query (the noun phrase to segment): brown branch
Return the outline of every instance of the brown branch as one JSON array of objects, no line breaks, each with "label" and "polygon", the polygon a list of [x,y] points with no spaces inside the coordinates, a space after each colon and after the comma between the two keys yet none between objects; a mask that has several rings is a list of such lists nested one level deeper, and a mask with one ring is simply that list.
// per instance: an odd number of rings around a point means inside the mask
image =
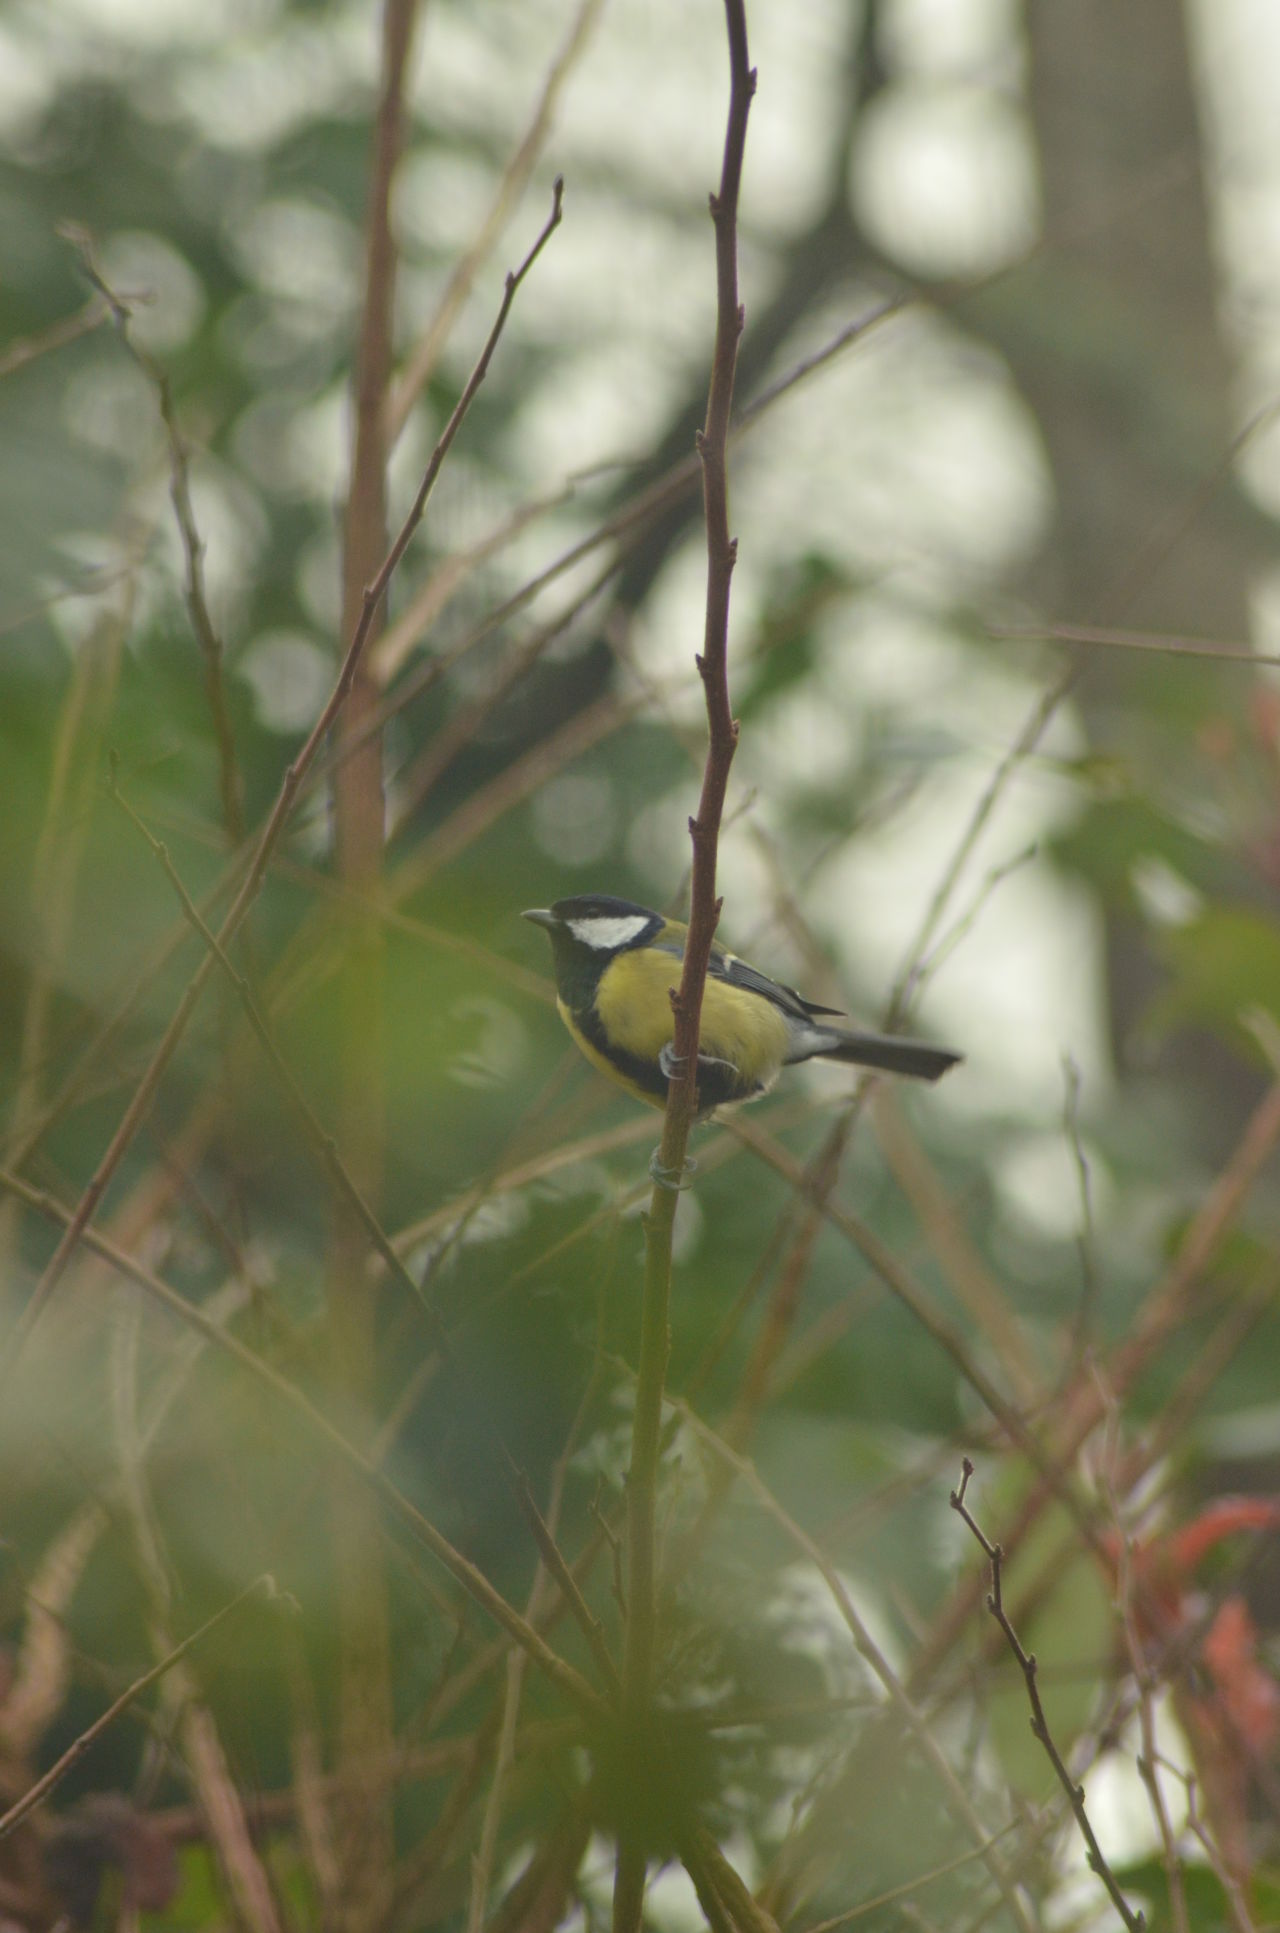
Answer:
[{"label": "brown branch", "polygon": [[230,846],[235,849],[244,838],[243,795],[223,674],[224,648],[209,609],[203,570],[204,544],[197,527],[191,495],[189,453],[178,422],[170,381],[161,364],[135,341],[130,331],[134,298],[123,296],[108,285],[96,263],[90,235],[78,225],[67,223],[59,231],[79,252],[82,270],[114,324],[120,340],[155,393],[168,448],[170,473],[170,493],[181,542],[185,569],[184,599],[204,666],[206,692],[218,756],[219,790],[225,828]]},{"label": "brown branch", "polygon": [[[673,994],[675,1074],[670,1081],[647,1229],[640,1351],[628,1486],[628,1605],[623,1658],[624,1721],[636,1729],[644,1723],[650,1697],[656,1641],[655,1515],[664,1381],[669,1349],[669,1316],[674,1218],[697,1095],[697,1052],[703,989],[720,906],[715,890],[719,830],[738,729],[730,708],[727,663],[729,596],[736,551],[728,525],[727,442],[743,313],[738,296],[737,211],[749,108],[757,79],[749,64],[744,0],[725,0],[730,60],[730,100],[719,191],[710,199],[716,246],[717,321],[706,420],[697,444],[702,466],[708,561],[704,649],[697,661],[706,700],[709,741],[697,817],[689,822],[693,848],[692,904],[679,992]],[[643,1915],[645,1850],[625,1828],[620,1839],[615,1879],[613,1933],[638,1933]]]},{"label": "brown branch", "polygon": [[479,270],[523,192],[550,131],[558,99],[572,69],[586,47],[600,12],[602,0],[580,0],[578,11],[548,71],[528,126],[505,168],[493,200],[471,242],[455,264],[432,319],[411,352],[405,370],[386,400],[385,417],[387,441],[392,446],[398,441],[415,402],[431,380],[452,327],[464,305]]},{"label": "brown branch", "polygon": [[1129,1906],[1097,1840],[1086,1811],[1084,1789],[1072,1777],[1052,1737],[1038,1689],[1038,1664],[1035,1655],[1025,1650],[1003,1605],[1002,1592],[1003,1547],[987,1539],[964,1500],[974,1467],[969,1457],[963,1458],[961,1486],[950,1493],[950,1506],[964,1521],[990,1561],[991,1591],[986,1600],[989,1612],[999,1626],[1022,1673],[1031,1710],[1031,1730],[1044,1749],[1075,1816],[1086,1850],[1089,1867],[1100,1877],[1129,1933],[1145,1933],[1146,1917]]},{"label": "brown branch", "polygon": [[111,305],[96,291],[87,304],[73,315],[61,319],[38,336],[20,339],[9,344],[0,356],[0,379],[9,376],[28,363],[56,350],[94,331],[112,316]]},{"label": "brown branch", "polygon": [[97,1740],[133,1702],[177,1664],[210,1633],[250,1599],[265,1592],[274,1595],[274,1583],[268,1576],[257,1579],[193,1632],[154,1666],[131,1683],[90,1726],[81,1733],[46,1772],[0,1817],[0,1840],[8,1836],[24,1818],[37,1808],[75,1767]]},{"label": "brown branch", "polygon": [[179,426],[168,377],[162,369],[130,343],[132,351],[153,383],[168,442],[170,465],[170,494],[181,539],[186,573],[184,594],[191,625],[203,660],[206,694],[218,757],[219,793],[227,841],[234,851],[245,837],[243,793],[223,673],[224,647],[209,610],[203,571],[204,544],[197,527],[191,496],[188,450]]},{"label": "brown branch", "polygon": [[[466,653],[535,601],[541,593],[608,542],[620,546],[613,563],[617,569],[627,548],[642,542],[649,526],[698,483],[701,462],[696,451],[637,492],[634,497],[533,576],[485,616],[459,644],[441,659],[433,655],[404,677],[361,730],[378,729],[436,682]],[[803,360],[737,417],[730,430],[730,446],[759,425],[771,409],[816,370],[836,359],[897,308],[893,306],[875,310],[844,328],[816,355]],[[408,611],[382,639],[384,648],[397,637],[409,616]]]},{"label": "brown branch", "polygon": [[447,769],[463,750],[474,743],[486,721],[522,679],[533,669],[547,649],[564,635],[605,589],[619,566],[612,557],[581,591],[547,623],[541,625],[511,653],[482,691],[461,705],[401,775],[397,787],[397,830],[414,816]]},{"label": "brown branch", "polygon": [[[301,750],[287,769],[247,872],[216,936],[224,950],[239,930],[262,885],[273,852],[285,828],[304,781],[347,698],[374,619],[391,580],[417,528],[444,461],[486,372],[519,286],[561,218],[563,183],[557,178],[551,215],[519,270],[508,274],[503,300],[488,339],[428,463],[412,505],[375,578],[364,592],[360,617],[332,691]],[[19,1360],[26,1343],[145,1118],[203,990],[215,970],[215,955],[207,951],[183,994],[162,1039],[30,1299],[11,1331],[8,1348],[0,1368],[0,1393]]]}]

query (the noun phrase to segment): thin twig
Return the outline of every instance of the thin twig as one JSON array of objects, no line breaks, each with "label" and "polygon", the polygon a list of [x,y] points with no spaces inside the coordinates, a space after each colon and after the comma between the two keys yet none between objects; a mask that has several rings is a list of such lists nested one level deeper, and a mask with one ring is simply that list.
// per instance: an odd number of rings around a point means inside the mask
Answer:
[{"label": "thin twig", "polygon": [[557,729],[495,775],[490,783],[463,800],[391,873],[387,891],[397,902],[415,895],[444,866],[454,860],[502,816],[541,788],[549,777],[643,711],[642,697],[623,698],[607,691],[600,698],[570,716]]},{"label": "thin twig", "polygon": [[1113,627],[1090,626],[1068,623],[1046,622],[1024,626],[987,624],[987,634],[996,640],[1028,643],[1048,641],[1088,647],[1117,649],[1178,657],[1243,663],[1255,666],[1280,666],[1280,655],[1260,652],[1249,645],[1171,634],[1148,633]]},{"label": "thin twig", "polygon": [[[279,793],[258,841],[250,867],[216,936],[224,950],[239,930],[262,885],[273,850],[285,828],[304,780],[348,696],[372,624],[392,577],[419,524],[441,468],[490,363],[517,290],[561,219],[563,184],[558,177],[550,217],[518,271],[508,274],[503,300],[486,343],[428,463],[412,505],[378,573],[364,593],[362,612],[329,697],[298,755],[286,769]],[[183,994],[160,1043],[26,1307],[14,1325],[0,1370],[0,1393],[15,1369],[29,1336],[68,1265],[105,1192],[141,1126],[203,990],[215,970],[216,956],[207,951]]]},{"label": "thin twig", "polygon": [[693,1827],[680,1843],[681,1860],[694,1882],[701,1902],[705,1895],[719,1901],[729,1926],[738,1933],[779,1933],[778,1925],[770,1912],[753,1895],[710,1831],[701,1825]]},{"label": "thin twig", "polygon": [[1145,1933],[1146,1921],[1143,1912],[1131,1909],[1100,1847],[1086,1811],[1084,1789],[1072,1777],[1052,1737],[1038,1689],[1036,1656],[1025,1650],[1003,1605],[1002,1588],[1003,1548],[987,1538],[964,1500],[974,1467],[969,1457],[963,1458],[960,1488],[950,1493],[950,1506],[964,1521],[990,1561],[991,1591],[987,1598],[987,1608],[999,1626],[1022,1673],[1031,1710],[1031,1730],[1043,1748],[1072,1809],[1085,1844],[1089,1867],[1100,1877],[1129,1933]]},{"label": "thin twig", "polygon": [[[457,551],[443,559],[405,603],[398,617],[385,630],[371,650],[369,664],[379,686],[388,687],[415,645],[423,637],[480,567],[502,552],[533,523],[571,500],[575,486],[572,481],[561,484],[541,497],[523,502],[469,549]],[[448,669],[477,639],[465,637],[460,651],[433,656],[432,663]]]},{"label": "thin twig", "polygon": [[602,0],[583,0],[563,43],[547,73],[527,129],[506,166],[493,199],[473,238],[454,266],[432,319],[409,355],[406,368],[389,395],[385,412],[387,447],[395,446],[416,400],[430,381],[451,329],[464,304],[478,272],[524,190],[549,132],[559,97],[572,68],[585,49],[601,9]]},{"label": "thin twig", "polygon": [[1073,662],[1066,672],[1036,700],[1015,740],[1001,759],[962,832],[948,864],[930,900],[917,933],[908,946],[889,998],[887,1024],[891,1027],[906,1015],[916,994],[927,957],[958,880],[1011,777],[1035,749],[1053,717],[1072,690],[1078,678],[1078,666]]},{"label": "thin twig", "polygon": [[153,1667],[132,1682],[89,1727],[80,1734],[55,1762],[0,1818],[0,1841],[43,1802],[128,1707],[205,1638],[251,1598],[275,1594],[275,1583],[268,1574],[256,1579],[219,1611],[201,1625]]},{"label": "thin twig", "polygon": [[[628,548],[641,543],[649,526],[696,486],[701,473],[697,452],[673,465],[590,532],[569,547],[477,622],[473,630],[442,660],[429,658],[404,677],[354,736],[356,743],[364,731],[378,730],[435,683],[456,661],[536,600],[541,593],[607,542],[619,545],[613,566],[619,567]],[[730,448],[759,425],[775,405],[781,401],[812,372],[856,344],[887,312],[878,311],[843,328],[818,355],[802,360],[735,420],[730,429]],[[331,769],[336,753],[312,774],[313,782]],[[398,625],[384,635],[387,641],[398,633]],[[344,749],[351,756],[354,743]]]},{"label": "thin twig", "polygon": [[396,829],[408,822],[461,751],[475,742],[484,724],[520,680],[527,676],[544,654],[590,606],[608,585],[619,565],[612,558],[564,608],[522,642],[498,668],[489,685],[457,710],[416,757],[396,786]]},{"label": "thin twig", "polygon": [[833,1917],[822,1921],[807,1929],[805,1933],[834,1933],[900,1899],[909,1897],[929,1885],[985,1858],[988,1851],[1023,1825],[1022,1819],[1014,1819],[979,1845],[954,1858]]},{"label": "thin twig", "polygon": [[112,316],[111,306],[96,292],[90,301],[72,315],[61,319],[38,336],[20,339],[10,343],[0,355],[0,379],[9,376],[28,363],[56,350],[97,329]]},{"label": "thin twig", "polygon": [[976,925],[989,900],[1007,878],[1038,857],[1040,844],[1033,842],[1021,850],[992,866],[978,885],[968,906],[961,911],[924,956],[918,962],[911,986],[910,997],[914,1001]]},{"label": "thin twig", "polygon": [[956,1298],[976,1326],[988,1350],[999,1363],[1022,1411],[1032,1411],[1040,1391],[1040,1377],[1034,1353],[1024,1338],[1002,1285],[994,1278],[924,1149],[911,1133],[893,1088],[886,1083],[873,1102],[872,1117],[877,1140],[894,1178],[914,1212]]},{"label": "thin twig", "polygon": [[107,284],[97,264],[88,232],[64,223],[61,233],[78,249],[83,272],[113,320],[121,342],[154,391],[168,446],[170,473],[170,493],[182,547],[185,569],[184,594],[191,625],[203,659],[206,693],[218,756],[219,788],[225,831],[232,850],[244,839],[243,796],[223,672],[224,648],[210,613],[203,571],[204,544],[197,526],[191,494],[189,452],[179,424],[168,375],[158,361],[136,342],[131,332],[133,298],[122,296]]}]

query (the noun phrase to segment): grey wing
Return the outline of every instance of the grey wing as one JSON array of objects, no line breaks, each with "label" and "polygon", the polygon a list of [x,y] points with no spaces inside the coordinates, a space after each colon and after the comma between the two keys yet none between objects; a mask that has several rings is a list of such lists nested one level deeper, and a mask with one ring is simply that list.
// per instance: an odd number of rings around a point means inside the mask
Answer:
[{"label": "grey wing", "polygon": [[795,1021],[804,1022],[814,1015],[836,1013],[841,1010],[820,1006],[807,1001],[793,989],[773,980],[738,957],[713,947],[709,970],[715,977],[758,994],[767,999]]}]

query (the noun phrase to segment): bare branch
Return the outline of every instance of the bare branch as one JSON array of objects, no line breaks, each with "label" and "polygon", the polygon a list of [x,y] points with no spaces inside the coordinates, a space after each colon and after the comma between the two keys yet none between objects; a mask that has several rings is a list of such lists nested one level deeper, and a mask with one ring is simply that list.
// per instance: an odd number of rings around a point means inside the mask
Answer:
[{"label": "bare branch", "polygon": [[999,1626],[1022,1673],[1031,1710],[1031,1731],[1041,1744],[1068,1799],[1086,1847],[1089,1867],[1101,1878],[1128,1933],[1145,1933],[1145,1915],[1130,1908],[1097,1840],[1086,1810],[1084,1789],[1071,1776],[1051,1734],[1037,1685],[1038,1666],[1035,1654],[1026,1652],[1003,1605],[1002,1590],[1003,1547],[988,1540],[964,1500],[974,1467],[969,1457],[963,1459],[960,1489],[950,1492],[950,1505],[964,1521],[990,1561],[991,1591],[987,1598],[987,1608]]},{"label": "bare branch", "polygon": [[585,49],[600,12],[602,0],[582,0],[563,45],[550,66],[527,130],[505,169],[492,202],[475,235],[455,265],[432,320],[409,356],[407,367],[389,397],[386,410],[387,446],[397,443],[414,403],[431,379],[451,329],[466,300],[480,268],[524,190],[549,132],[559,96],[573,67]]},{"label": "bare branch", "polygon": [[[656,1636],[655,1519],[663,1388],[669,1348],[669,1316],[674,1218],[697,1095],[697,1051],[703,990],[720,905],[715,892],[719,829],[738,729],[730,708],[727,664],[729,595],[736,548],[728,530],[727,442],[743,314],[738,295],[736,220],[748,115],[757,79],[749,64],[744,0],[725,0],[730,58],[730,99],[720,187],[710,203],[716,238],[717,324],[706,418],[698,446],[702,465],[708,558],[704,648],[697,661],[706,699],[709,741],[697,817],[689,823],[693,846],[692,906],[679,993],[673,993],[675,1074],[670,1083],[646,1233],[646,1260],[639,1364],[628,1489],[628,1605],[623,1664],[624,1722],[642,1724],[650,1698]],[[613,1933],[639,1933],[644,1902],[645,1850],[624,1832],[617,1854]]]},{"label": "bare branch", "polygon": [[177,1664],[208,1635],[250,1599],[275,1593],[274,1581],[268,1576],[261,1576],[199,1627],[154,1666],[131,1683],[90,1726],[85,1729],[22,1797],[0,1816],[0,1841],[43,1802],[132,1703]]}]

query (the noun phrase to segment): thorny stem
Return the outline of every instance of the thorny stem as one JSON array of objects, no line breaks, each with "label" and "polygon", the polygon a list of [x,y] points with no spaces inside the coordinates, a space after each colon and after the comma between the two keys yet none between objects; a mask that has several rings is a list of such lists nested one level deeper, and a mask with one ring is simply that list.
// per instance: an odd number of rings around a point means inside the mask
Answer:
[{"label": "thorny stem", "polygon": [[[749,64],[744,0],[725,0],[730,59],[730,99],[720,186],[710,203],[716,243],[717,322],[706,418],[698,443],[703,478],[708,564],[704,649],[697,661],[706,700],[709,741],[697,817],[690,821],[693,855],[691,914],[679,991],[672,994],[677,1074],[669,1082],[659,1163],[670,1176],[682,1175],[696,1100],[697,1051],[703,990],[720,904],[716,896],[716,859],[725,795],[738,732],[730,707],[727,662],[729,596],[736,549],[728,523],[727,444],[743,312],[739,302],[736,222],[747,122],[757,77]],[[624,1723],[640,1726],[651,1698],[656,1630],[655,1518],[663,1388],[668,1355],[672,1244],[677,1193],[655,1181],[646,1227],[646,1260],[639,1364],[628,1489],[628,1607],[622,1675]],[[614,1933],[637,1933],[643,1912],[645,1849],[625,1833],[619,1846],[614,1903]]]}]

